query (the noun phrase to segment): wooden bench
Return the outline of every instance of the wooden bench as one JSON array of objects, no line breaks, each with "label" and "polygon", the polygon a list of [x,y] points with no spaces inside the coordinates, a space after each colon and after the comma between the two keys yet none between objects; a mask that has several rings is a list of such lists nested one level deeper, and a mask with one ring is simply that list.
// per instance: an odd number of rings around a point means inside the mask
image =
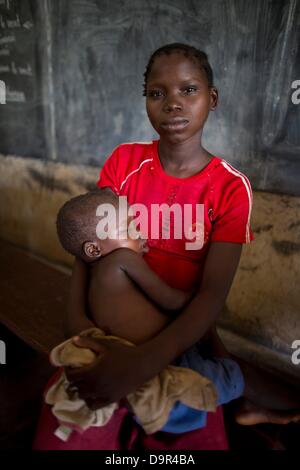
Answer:
[{"label": "wooden bench", "polygon": [[42,262],[29,253],[9,243],[2,241],[0,245],[0,338],[6,346],[6,365],[0,365],[1,372],[0,379],[0,401],[3,406],[0,407],[0,449],[30,449],[42,403],[42,394],[47,381],[55,369],[49,364],[48,354],[53,347],[63,341],[63,321],[69,288],[70,276]]},{"label": "wooden bench", "polygon": [[35,350],[47,354],[52,348],[63,340],[63,319],[67,303],[67,297],[69,289],[70,276],[42,262],[23,250],[7,242],[0,242],[0,296],[1,300],[0,313],[0,323],[4,324],[7,328]]}]

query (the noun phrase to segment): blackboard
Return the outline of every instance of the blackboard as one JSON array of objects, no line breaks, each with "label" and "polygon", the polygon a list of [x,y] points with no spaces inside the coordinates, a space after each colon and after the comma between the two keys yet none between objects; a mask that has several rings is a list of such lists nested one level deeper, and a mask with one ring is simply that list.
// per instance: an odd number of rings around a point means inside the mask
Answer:
[{"label": "blackboard", "polygon": [[[5,7],[15,5],[24,10],[18,14],[23,26],[14,32],[18,36],[16,44],[21,41],[20,49],[10,49],[10,58],[23,65],[30,64],[33,74],[19,87],[26,94],[26,103],[10,103],[0,106],[0,152],[33,156],[70,163],[101,165],[115,146],[122,142],[148,141],[157,136],[149,124],[145,109],[145,99],[142,95],[143,74],[150,54],[163,44],[174,42],[187,43],[207,51],[215,74],[215,84],[219,88],[220,100],[218,109],[211,114],[204,132],[204,143],[211,152],[226,159],[248,175],[254,189],[300,195],[300,106],[291,101],[293,81],[300,80],[300,2],[296,0],[251,0],[173,0],[167,1],[151,0],[66,0],[16,1],[0,0],[1,14],[6,19]],[[17,88],[16,76],[1,74],[1,66],[6,63],[2,53],[1,38],[8,32],[0,28],[0,79],[10,82]],[[33,26],[25,32],[23,14]]]},{"label": "blackboard", "polygon": [[18,1],[12,0],[0,0],[0,78],[5,84],[6,104],[0,105],[0,152],[7,154],[14,154],[24,156],[45,157],[45,142],[44,111],[41,80],[42,76],[40,68],[42,55],[39,49],[41,45],[41,24],[37,17],[37,11],[35,3],[27,0]]}]

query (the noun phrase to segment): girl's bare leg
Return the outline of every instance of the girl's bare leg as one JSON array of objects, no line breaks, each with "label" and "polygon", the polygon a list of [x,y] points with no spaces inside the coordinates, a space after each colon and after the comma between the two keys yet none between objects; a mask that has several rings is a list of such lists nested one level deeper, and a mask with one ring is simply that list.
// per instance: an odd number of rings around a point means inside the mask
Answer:
[{"label": "girl's bare leg", "polygon": [[245,381],[245,387],[244,396],[239,405],[235,415],[236,420],[239,424],[250,425],[264,423],[286,424],[300,421],[300,391],[291,385],[278,380],[271,374],[263,370],[253,366],[247,362],[237,357],[233,357],[239,364],[242,370]]},{"label": "girl's bare leg", "polygon": [[283,383],[277,379],[271,374],[235,356],[229,354],[221,340],[215,328],[213,328],[207,334],[204,339],[208,341],[211,354],[217,357],[228,357],[233,359],[239,364],[244,376],[245,384],[244,396],[237,403],[237,409],[235,415],[235,419],[239,424],[248,425],[263,423],[287,424],[291,422],[296,422],[300,421],[300,391],[291,385]]}]

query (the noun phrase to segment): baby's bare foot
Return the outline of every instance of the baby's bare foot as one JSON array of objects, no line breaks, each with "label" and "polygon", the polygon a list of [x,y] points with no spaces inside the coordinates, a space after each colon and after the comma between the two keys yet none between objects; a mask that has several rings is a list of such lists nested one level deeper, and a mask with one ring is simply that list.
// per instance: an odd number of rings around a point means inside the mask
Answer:
[{"label": "baby's bare foot", "polygon": [[300,422],[300,410],[272,410],[265,408],[260,407],[252,403],[248,400],[244,400],[240,407],[235,414],[235,419],[238,424],[245,425],[253,425],[258,424],[265,423],[284,424],[282,425],[288,424],[292,422]]}]

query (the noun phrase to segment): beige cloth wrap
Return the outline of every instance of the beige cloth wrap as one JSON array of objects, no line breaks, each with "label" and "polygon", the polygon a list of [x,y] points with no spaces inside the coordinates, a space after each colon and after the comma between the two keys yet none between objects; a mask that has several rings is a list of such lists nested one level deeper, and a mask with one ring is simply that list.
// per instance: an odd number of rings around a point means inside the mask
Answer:
[{"label": "beige cloth wrap", "polygon": [[[126,397],[133,411],[147,435],[154,433],[161,429],[167,421],[170,412],[175,402],[179,401],[188,406],[197,410],[216,411],[217,393],[212,382],[198,373],[190,369],[169,365],[156,376],[137,390]],[[48,391],[45,398],[46,403],[52,406],[52,412],[60,422],[83,431],[92,426],[104,426],[109,420],[119,404],[114,403],[94,411],[89,409],[84,401],[80,399],[76,391],[71,399],[66,392],[69,382],[63,372],[61,377]],[[95,353],[89,349],[77,347],[70,339],[54,348],[50,355],[51,362],[57,366],[64,366],[81,367],[92,363],[97,357]],[[80,336],[88,336],[94,338],[100,338],[108,341],[117,340],[124,344],[135,346],[125,340],[112,336],[105,336],[104,332],[97,328],[92,328],[83,332]]]}]

